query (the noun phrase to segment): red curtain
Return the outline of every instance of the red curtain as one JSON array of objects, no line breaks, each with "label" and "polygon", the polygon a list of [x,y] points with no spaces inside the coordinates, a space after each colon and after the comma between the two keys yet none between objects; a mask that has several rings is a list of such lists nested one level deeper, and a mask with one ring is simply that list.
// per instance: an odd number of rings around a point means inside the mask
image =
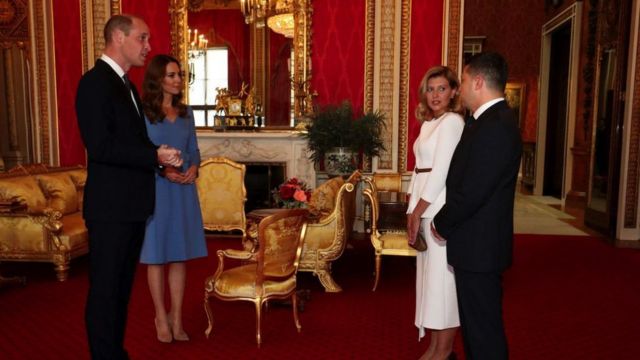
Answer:
[{"label": "red curtain", "polygon": [[[80,18],[80,7],[78,1],[52,1],[55,38],[55,56],[58,127],[59,136],[58,140],[59,146],[60,165],[64,166],[82,164],[86,164],[84,147],[79,132],[75,110],[75,99],[76,91],[79,80],[82,75],[81,40]],[[76,21],[69,21],[69,19],[76,19]]]},{"label": "red curtain", "polygon": [[245,23],[242,13],[238,9],[222,10],[205,10],[189,13],[188,21],[190,29],[197,29],[198,33],[205,34],[211,46],[225,46],[229,48],[228,59],[228,70],[229,90],[236,93],[240,90],[242,82],[250,85],[250,36],[249,28]]},{"label": "red curtain", "polygon": [[269,65],[270,69],[269,74],[269,104],[267,118],[268,125],[273,126],[288,126],[289,122],[291,83],[291,76],[289,68],[289,63],[292,44],[292,40],[287,38],[282,35],[269,31]]},{"label": "red curtain", "polygon": [[420,124],[416,119],[414,114],[418,98],[418,87],[421,80],[427,70],[433,66],[441,64],[442,48],[443,10],[443,0],[424,0],[420,1],[412,1],[411,20],[410,63],[409,75],[408,120],[408,129],[407,170],[415,168],[415,158],[413,154],[413,144],[419,133],[420,129]]}]

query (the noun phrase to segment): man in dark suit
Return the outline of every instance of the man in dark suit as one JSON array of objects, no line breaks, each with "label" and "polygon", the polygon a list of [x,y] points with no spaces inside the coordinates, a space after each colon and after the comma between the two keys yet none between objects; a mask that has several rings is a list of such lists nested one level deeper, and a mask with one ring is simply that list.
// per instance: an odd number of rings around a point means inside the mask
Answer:
[{"label": "man in dark suit", "polygon": [[468,121],[452,159],[446,183],[446,203],[434,219],[432,231],[447,242],[448,263],[454,268],[462,331],[466,354],[468,359],[508,359],[508,351],[502,316],[502,274],[510,265],[512,260],[514,196],[522,149],[521,138],[516,117],[503,98],[507,77],[507,64],[503,57],[496,53],[483,53],[472,58],[464,69],[460,91],[463,104],[470,110],[473,116]]},{"label": "man in dark suit", "polygon": [[76,100],[76,111],[80,130],[88,157],[88,175],[84,192],[83,214],[89,234],[90,258],[90,281],[85,315],[88,338],[92,359],[129,359],[123,346],[128,304],[136,266],[144,236],[146,219],[153,213],[155,198],[155,171],[159,165],[181,166],[180,151],[166,146],[156,147],[148,138],[144,121],[142,105],[135,87],[129,83],[126,73],[131,66],[143,66],[150,48],[148,27],[142,19],[127,15],[116,15],[107,22],[104,29],[105,49],[101,58],[97,60],[95,66],[82,77],[78,86]]}]

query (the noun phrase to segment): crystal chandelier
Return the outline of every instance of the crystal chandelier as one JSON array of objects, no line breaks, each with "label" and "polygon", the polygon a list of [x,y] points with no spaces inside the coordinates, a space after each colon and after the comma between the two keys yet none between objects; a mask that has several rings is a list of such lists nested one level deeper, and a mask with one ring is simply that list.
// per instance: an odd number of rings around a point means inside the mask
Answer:
[{"label": "crystal chandelier", "polygon": [[240,0],[240,6],[245,18],[246,24],[255,23],[257,27],[263,27],[265,24],[275,32],[284,35],[285,37],[292,38],[294,34],[294,0]]}]

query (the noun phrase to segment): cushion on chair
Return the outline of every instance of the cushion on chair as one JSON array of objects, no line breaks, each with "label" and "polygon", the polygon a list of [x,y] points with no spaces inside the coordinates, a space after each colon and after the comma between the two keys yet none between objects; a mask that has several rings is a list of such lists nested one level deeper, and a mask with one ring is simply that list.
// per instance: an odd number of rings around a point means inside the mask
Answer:
[{"label": "cushion on chair", "polygon": [[84,187],[86,183],[87,173],[86,169],[80,169],[68,171],[65,173],[69,174],[72,180],[76,186],[77,191],[78,203],[78,207],[81,212],[83,205],[83,201]]},{"label": "cushion on chair", "polygon": [[[237,267],[224,271],[215,283],[214,291],[220,296],[227,297],[245,297],[250,298],[255,297],[255,287],[257,263]],[[292,276],[284,282],[279,282],[265,281],[263,285],[264,289],[264,295],[277,294],[285,294],[293,290],[296,284],[295,276]]]},{"label": "cushion on chair", "polygon": [[0,199],[5,200],[16,200],[27,205],[28,209],[42,209],[47,205],[47,201],[38,184],[35,178],[31,176],[20,176],[22,177],[12,178],[0,179]]},{"label": "cushion on chair", "polygon": [[397,233],[386,233],[382,234],[379,238],[382,243],[382,249],[413,249],[408,245],[407,234],[403,232],[399,232]]},{"label": "cushion on chair", "polygon": [[76,186],[81,187],[85,185],[87,177],[87,171],[84,169],[79,169],[77,170],[73,170],[67,171],[64,173],[68,174]]},{"label": "cushion on chair", "polygon": [[312,215],[320,218],[321,220],[329,215],[333,211],[337,194],[340,188],[344,183],[343,177],[337,176],[318,186],[312,193],[309,205],[309,211]]},{"label": "cushion on chair", "polygon": [[202,214],[205,226],[212,224],[219,226],[238,226],[243,223],[245,195],[243,179],[243,170],[226,164],[212,164],[201,167],[199,176],[197,180],[197,186]]},{"label": "cushion on chair", "polygon": [[41,188],[48,200],[48,206],[65,214],[73,213],[78,211],[78,197],[75,184],[67,173],[62,172],[60,173],[56,173],[37,175],[36,178],[37,178]]}]

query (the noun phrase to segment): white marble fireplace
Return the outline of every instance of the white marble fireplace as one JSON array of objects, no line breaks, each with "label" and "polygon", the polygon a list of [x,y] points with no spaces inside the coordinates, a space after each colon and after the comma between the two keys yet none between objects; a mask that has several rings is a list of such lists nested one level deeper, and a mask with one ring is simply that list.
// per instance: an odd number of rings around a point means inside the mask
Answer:
[{"label": "white marble fireplace", "polygon": [[296,177],[306,182],[310,187],[315,188],[316,184],[316,177],[313,164],[308,158],[307,142],[295,131],[277,131],[239,132],[215,132],[206,130],[197,132],[198,142],[202,159],[218,156],[225,157],[237,162],[246,163],[282,163],[286,164],[286,178]]}]

